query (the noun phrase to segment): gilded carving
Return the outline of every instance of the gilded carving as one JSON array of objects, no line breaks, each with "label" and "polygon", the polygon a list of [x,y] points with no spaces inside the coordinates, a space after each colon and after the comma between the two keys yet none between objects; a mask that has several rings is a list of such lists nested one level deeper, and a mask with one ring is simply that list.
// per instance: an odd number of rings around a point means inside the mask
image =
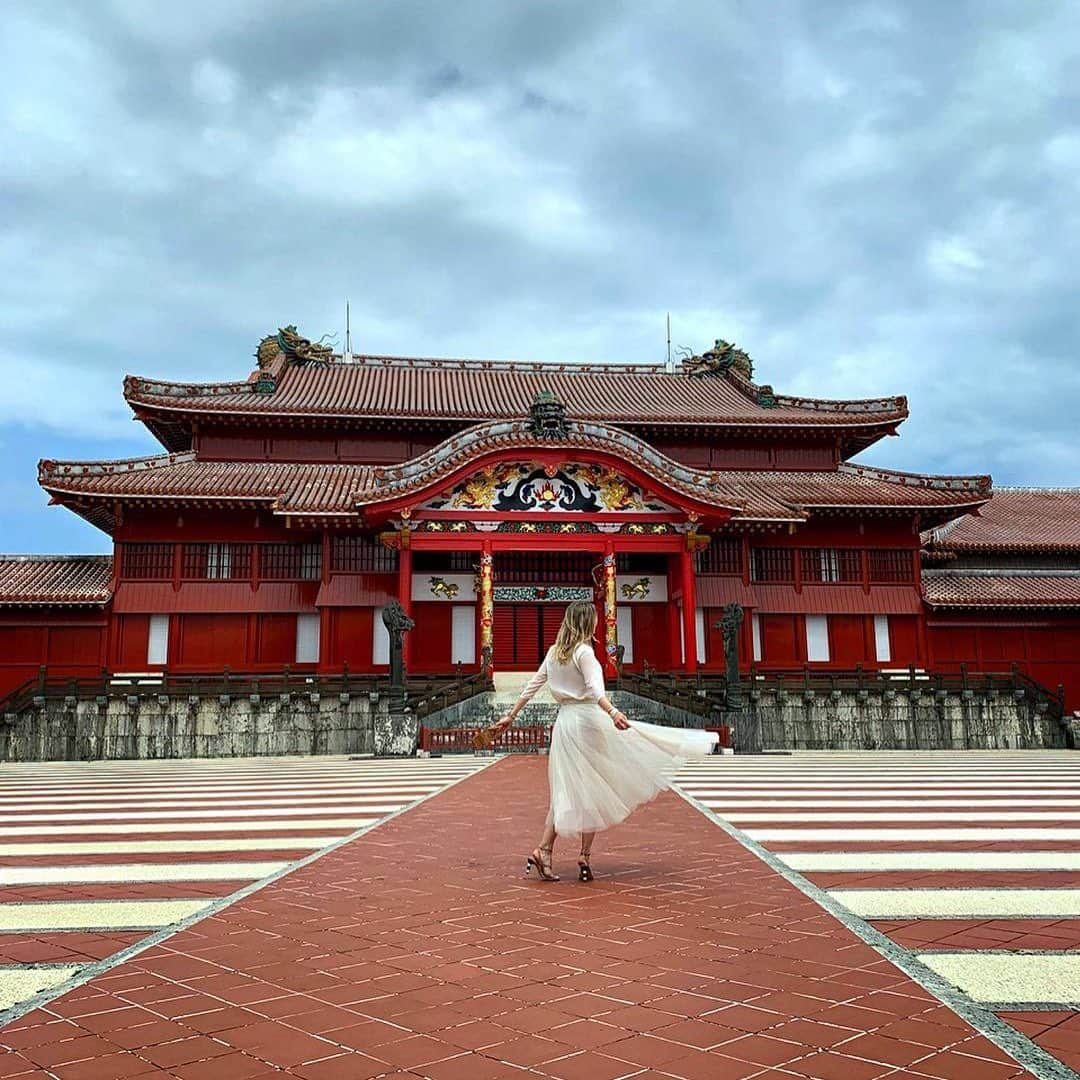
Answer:
[{"label": "gilded carving", "polygon": [[452,582],[447,582],[443,577],[430,577],[430,591],[433,596],[442,597],[452,600],[457,596],[460,590],[460,586],[456,583]]},{"label": "gilded carving", "polygon": [[621,587],[622,596],[627,600],[644,599],[648,596],[651,590],[651,580],[647,577],[643,577],[632,583],[624,583]]}]

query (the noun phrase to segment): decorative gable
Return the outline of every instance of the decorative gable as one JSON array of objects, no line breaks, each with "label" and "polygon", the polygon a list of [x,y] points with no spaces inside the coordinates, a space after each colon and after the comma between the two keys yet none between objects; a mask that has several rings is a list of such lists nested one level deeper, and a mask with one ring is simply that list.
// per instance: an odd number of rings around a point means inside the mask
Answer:
[{"label": "decorative gable", "polygon": [[567,464],[557,468],[526,462],[496,464],[482,469],[447,492],[427,502],[424,509],[434,510],[544,513],[549,512],[615,513],[626,514],[675,513],[676,508],[649,495],[639,486],[614,470],[586,464]]}]

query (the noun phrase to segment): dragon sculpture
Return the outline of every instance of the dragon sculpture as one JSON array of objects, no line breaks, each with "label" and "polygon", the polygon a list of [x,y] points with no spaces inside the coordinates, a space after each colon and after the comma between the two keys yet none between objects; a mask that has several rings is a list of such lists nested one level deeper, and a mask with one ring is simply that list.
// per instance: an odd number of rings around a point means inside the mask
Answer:
[{"label": "dragon sculpture", "polygon": [[689,377],[704,377],[720,375],[733,371],[747,380],[751,379],[753,371],[752,361],[748,354],[734,344],[718,338],[713,347],[699,355],[688,355],[683,360],[683,370]]},{"label": "dragon sculpture", "polygon": [[333,359],[333,349],[324,339],[314,342],[301,336],[294,324],[279,329],[276,334],[266,336],[260,342],[255,354],[260,370],[265,370],[283,353],[288,363],[300,365],[308,363],[327,362]]}]

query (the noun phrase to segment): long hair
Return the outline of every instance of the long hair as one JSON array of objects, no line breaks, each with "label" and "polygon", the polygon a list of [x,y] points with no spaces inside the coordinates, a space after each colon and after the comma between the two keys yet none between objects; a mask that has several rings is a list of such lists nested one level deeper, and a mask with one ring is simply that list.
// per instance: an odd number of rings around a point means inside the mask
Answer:
[{"label": "long hair", "polygon": [[578,645],[590,642],[594,634],[597,623],[597,615],[594,603],[587,601],[574,601],[568,607],[554,643],[554,654],[557,661],[562,664],[569,664]]}]

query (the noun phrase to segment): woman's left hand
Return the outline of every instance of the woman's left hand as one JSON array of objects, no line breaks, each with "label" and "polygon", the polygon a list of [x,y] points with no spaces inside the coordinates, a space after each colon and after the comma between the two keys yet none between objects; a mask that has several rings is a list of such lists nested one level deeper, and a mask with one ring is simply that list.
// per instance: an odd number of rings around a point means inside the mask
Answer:
[{"label": "woman's left hand", "polygon": [[624,713],[618,710],[611,714],[615,727],[619,730],[625,730],[629,729],[630,725]]}]

